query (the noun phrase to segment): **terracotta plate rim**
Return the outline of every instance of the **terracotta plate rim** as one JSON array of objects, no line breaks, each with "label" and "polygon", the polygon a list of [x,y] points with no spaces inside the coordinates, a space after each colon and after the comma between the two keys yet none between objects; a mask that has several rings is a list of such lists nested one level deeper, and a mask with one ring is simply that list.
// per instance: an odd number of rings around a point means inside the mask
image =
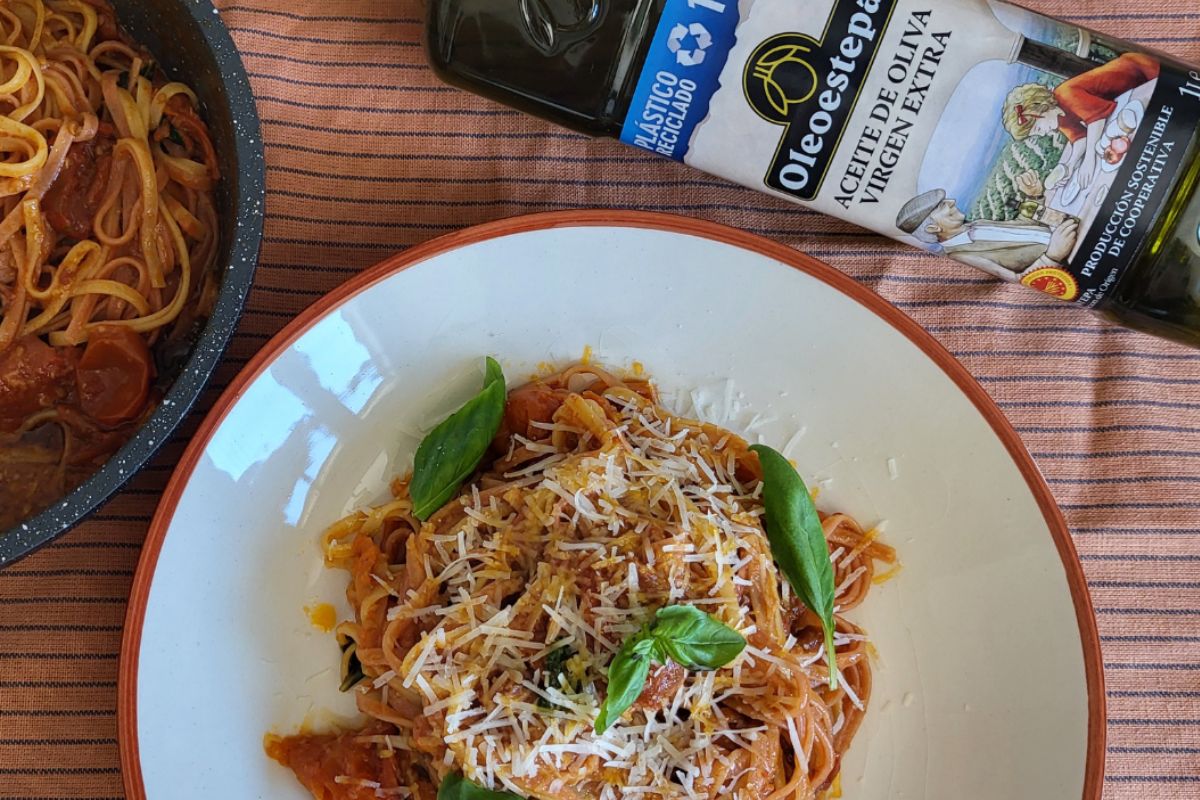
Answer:
[{"label": "terracotta plate rim", "polygon": [[123,633],[118,680],[118,740],[124,788],[129,800],[146,800],[139,755],[137,720],[137,675],[143,624],[157,561],[181,495],[215,431],[251,383],[286,349],[337,307],[372,286],[412,266],[454,250],[509,235],[566,227],[612,227],[649,229],[698,237],[745,249],[780,262],[816,278],[870,310],[913,343],[947,375],[980,412],[1006,448],[1038,504],[1060,556],[1074,605],[1083,653],[1088,700],[1087,744],[1082,800],[1100,800],[1103,784],[1106,736],[1106,701],[1099,634],[1086,580],[1067,525],[1046,482],[1020,438],[999,407],[961,363],[925,329],[886,300],[830,266],[778,242],[720,224],[661,213],[614,210],[549,212],[508,218],[456,231],[400,252],[363,271],[312,304],[291,321],[250,360],[220,396],[195,433],[165,489],[150,526],[131,588]]}]

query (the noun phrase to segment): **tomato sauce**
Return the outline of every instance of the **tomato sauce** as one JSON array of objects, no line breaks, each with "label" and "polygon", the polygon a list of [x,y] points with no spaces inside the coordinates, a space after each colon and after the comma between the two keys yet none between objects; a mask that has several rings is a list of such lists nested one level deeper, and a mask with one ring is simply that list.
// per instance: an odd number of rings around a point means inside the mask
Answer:
[{"label": "tomato sauce", "polygon": [[112,161],[111,155],[115,134],[110,125],[102,125],[95,138],[89,141],[72,144],[61,171],[42,200],[42,208],[50,225],[60,233],[78,241],[92,237],[94,218],[102,203],[107,190]]},{"label": "tomato sauce", "polygon": [[373,738],[395,732],[389,725],[373,725],[361,731],[323,734],[306,734],[284,737],[269,734],[264,740],[264,748],[271,758],[292,770],[298,779],[313,795],[316,800],[377,800],[376,788],[391,788],[407,785],[399,773],[401,759],[388,755],[387,746]]},{"label": "tomato sauce", "polygon": [[674,662],[668,662],[652,669],[647,679],[642,692],[636,700],[633,707],[642,710],[653,711],[665,708],[672,700],[684,682],[686,675],[685,669]]},{"label": "tomato sauce", "polygon": [[24,337],[0,353],[0,429],[12,429],[19,426],[26,417],[68,399],[70,394],[69,376],[74,374],[75,349],[60,349],[51,347],[35,337]]},{"label": "tomato sauce", "polygon": [[142,336],[124,327],[110,325],[94,330],[83,347],[53,347],[37,337],[25,336],[0,352],[0,530],[13,525],[48,505],[94,472],[128,438],[154,406],[152,387],[155,371],[152,355]]}]

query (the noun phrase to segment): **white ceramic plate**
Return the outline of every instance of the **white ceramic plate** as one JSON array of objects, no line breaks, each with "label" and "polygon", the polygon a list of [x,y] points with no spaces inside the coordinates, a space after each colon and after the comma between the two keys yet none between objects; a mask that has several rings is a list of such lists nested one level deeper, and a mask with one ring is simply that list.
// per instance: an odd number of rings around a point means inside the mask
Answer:
[{"label": "white ceramic plate", "polygon": [[722,404],[730,380],[743,424],[756,412],[767,420],[757,431],[778,448],[787,443],[803,474],[823,483],[820,506],[848,511],[868,525],[886,520],[886,539],[899,550],[905,570],[873,593],[858,615],[880,652],[870,711],[844,765],[843,787],[848,800],[892,798],[1031,800],[1098,799],[1103,765],[1103,699],[1098,642],[1085,587],[1063,520],[1017,436],[966,371],[912,321],[843,275],[782,246],[719,226],[653,215],[600,212],[546,215],[485,225],[415,249],[364,274],[302,315],[247,366],[198,432],[163,498],[135,581],[121,665],[120,730],[127,794],[152,800],[308,800],[291,774],[262,754],[263,733],[334,721],[353,712],[351,699],[336,692],[338,650],[331,636],[312,629],[303,606],[328,600],[347,616],[343,573],[322,570],[317,538],[325,526],[361,504],[383,497],[389,477],[409,468],[419,432],[477,391],[482,354],[495,354],[513,383],[545,362],[571,362],[590,345],[597,360],[620,367],[639,359],[667,392],[695,389]]}]

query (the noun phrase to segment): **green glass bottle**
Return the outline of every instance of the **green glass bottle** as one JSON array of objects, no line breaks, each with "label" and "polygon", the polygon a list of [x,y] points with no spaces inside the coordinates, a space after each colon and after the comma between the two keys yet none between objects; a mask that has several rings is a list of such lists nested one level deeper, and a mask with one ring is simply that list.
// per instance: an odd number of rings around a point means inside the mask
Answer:
[{"label": "green glass bottle", "polygon": [[1200,116],[1200,71],[1172,58],[996,0],[740,0],[428,0],[427,45],[433,68],[447,82],[590,135],[608,136],[835,216],[1084,306],[1120,324],[1200,347],[1200,164],[1196,133]]}]

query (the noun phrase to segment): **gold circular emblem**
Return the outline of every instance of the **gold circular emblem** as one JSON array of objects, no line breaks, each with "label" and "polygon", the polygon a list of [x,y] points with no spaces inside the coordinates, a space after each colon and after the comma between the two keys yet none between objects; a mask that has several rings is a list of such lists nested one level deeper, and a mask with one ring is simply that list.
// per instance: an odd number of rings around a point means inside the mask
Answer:
[{"label": "gold circular emblem", "polygon": [[1075,300],[1079,294],[1079,286],[1074,276],[1067,271],[1057,268],[1048,267],[1035,270],[1021,279],[1021,283],[1025,285],[1066,301]]}]

